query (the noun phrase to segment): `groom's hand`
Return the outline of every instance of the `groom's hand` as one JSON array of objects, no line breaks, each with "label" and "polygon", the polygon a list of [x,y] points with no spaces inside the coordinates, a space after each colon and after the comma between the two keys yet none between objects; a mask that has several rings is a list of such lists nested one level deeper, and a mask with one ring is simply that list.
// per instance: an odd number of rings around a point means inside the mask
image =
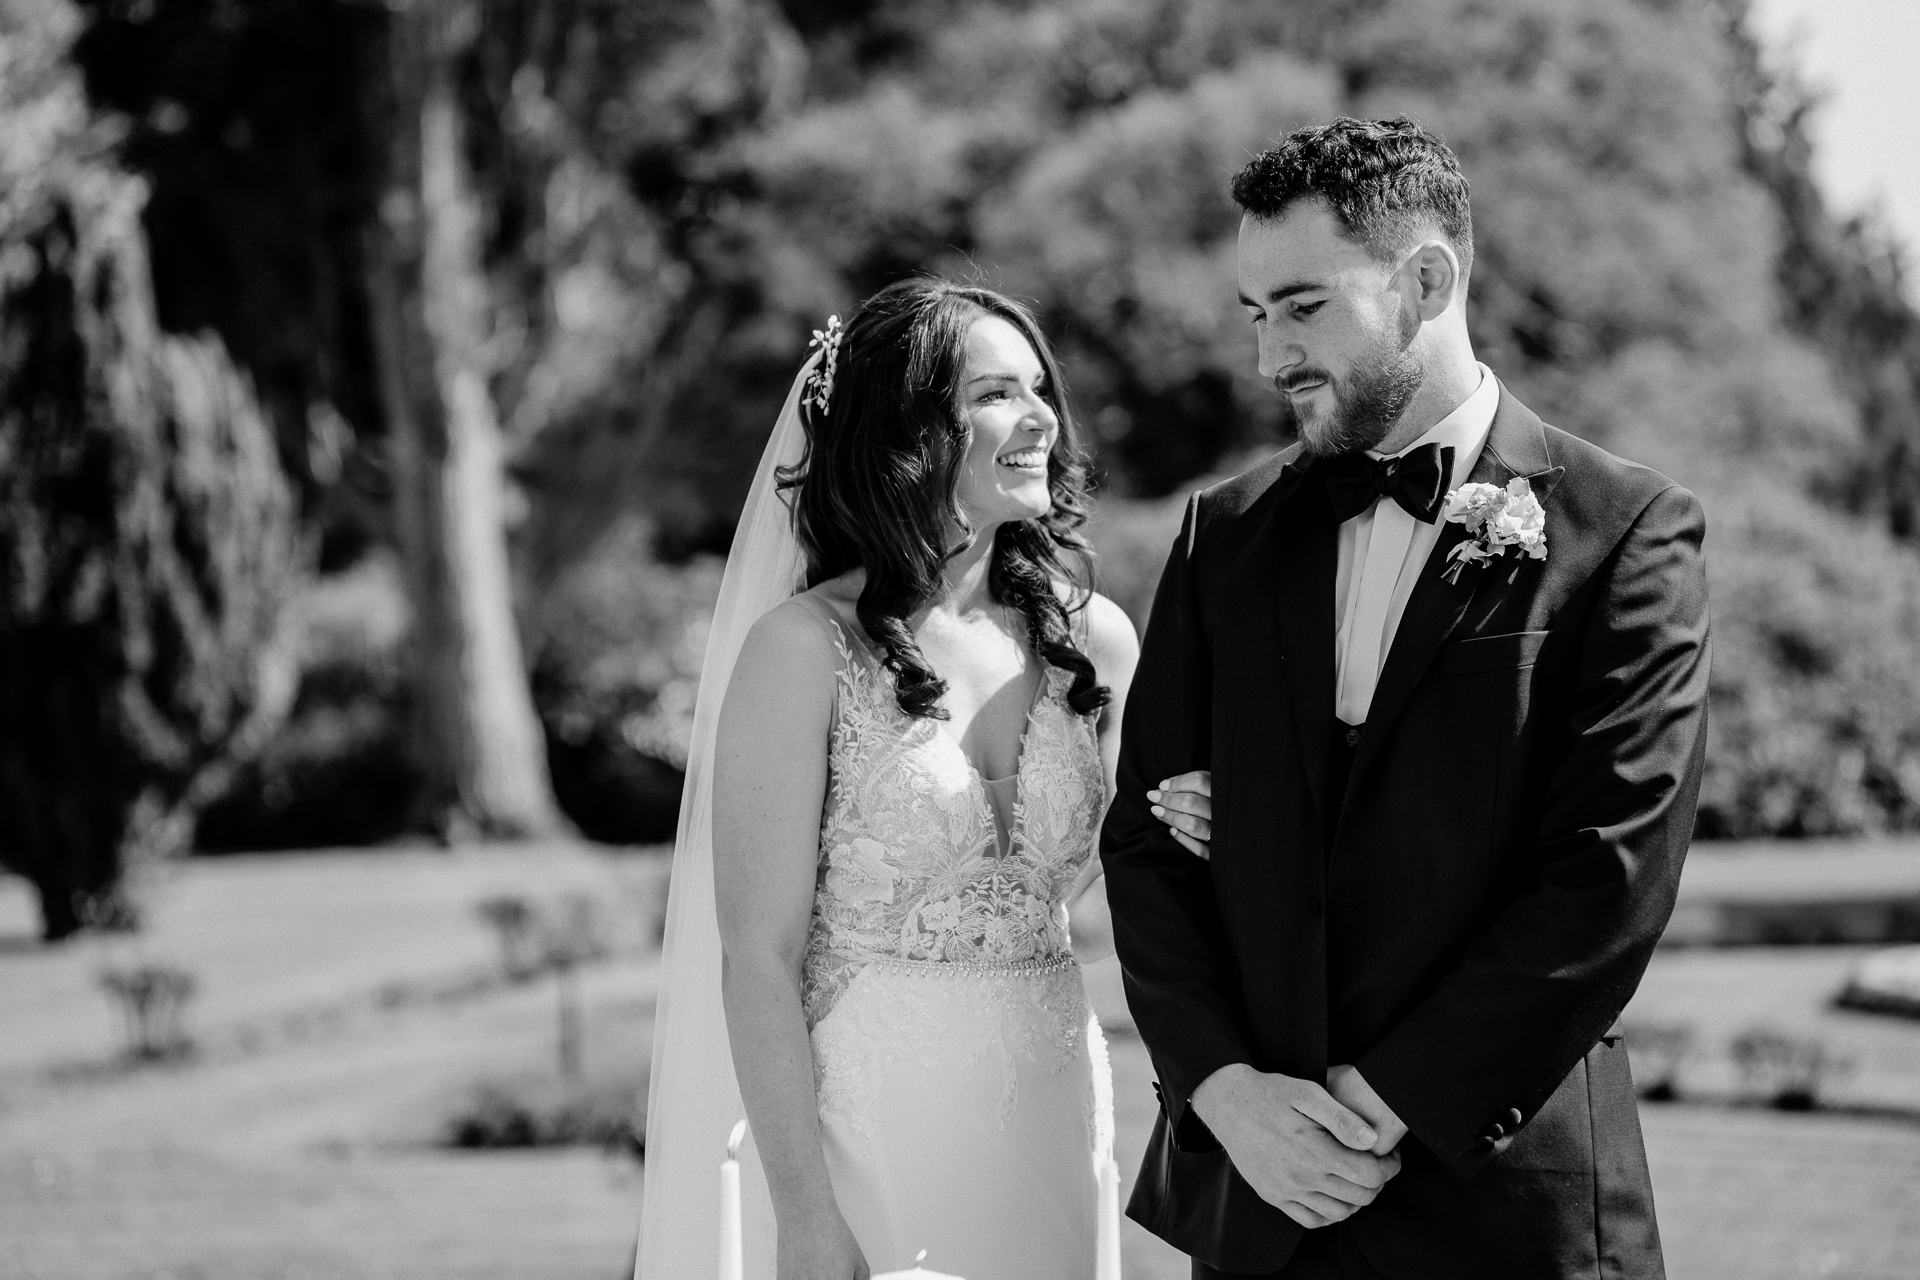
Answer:
[{"label": "groom's hand", "polygon": [[1328,1090],[1335,1100],[1362,1118],[1374,1128],[1378,1138],[1371,1148],[1372,1154],[1384,1156],[1393,1151],[1408,1131],[1407,1127],[1365,1080],[1355,1066],[1342,1064],[1331,1067],[1328,1072]]},{"label": "groom's hand", "polygon": [[1373,1150],[1382,1136],[1363,1118],[1312,1081],[1274,1073],[1262,1073],[1243,1063],[1216,1070],[1193,1095],[1192,1106],[1223,1146],[1238,1173],[1267,1201],[1304,1227],[1315,1228],[1343,1220],[1371,1201],[1401,1166],[1398,1154],[1374,1155]]}]

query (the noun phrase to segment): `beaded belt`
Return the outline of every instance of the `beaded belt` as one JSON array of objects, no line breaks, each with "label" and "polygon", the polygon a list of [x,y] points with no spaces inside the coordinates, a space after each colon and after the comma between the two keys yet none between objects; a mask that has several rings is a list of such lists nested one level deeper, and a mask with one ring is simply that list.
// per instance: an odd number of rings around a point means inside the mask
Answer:
[{"label": "beaded belt", "polygon": [[921,960],[898,958],[881,958],[871,962],[873,966],[892,972],[925,976],[948,977],[1023,977],[1053,974],[1073,967],[1075,963],[1072,953],[1063,953],[1049,958],[1012,962],[988,962]]}]

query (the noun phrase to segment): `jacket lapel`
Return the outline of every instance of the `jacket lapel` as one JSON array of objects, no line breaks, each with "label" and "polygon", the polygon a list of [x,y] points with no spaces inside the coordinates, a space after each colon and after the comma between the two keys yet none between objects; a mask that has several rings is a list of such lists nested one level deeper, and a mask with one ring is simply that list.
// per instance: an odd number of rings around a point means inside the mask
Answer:
[{"label": "jacket lapel", "polygon": [[[1413,691],[1483,585],[1496,577],[1495,567],[1468,566],[1452,584],[1443,577],[1449,551],[1467,536],[1464,526],[1447,522],[1417,581],[1397,629],[1371,703],[1364,734],[1357,749],[1347,791],[1351,794],[1380,752],[1385,739]],[[1536,496],[1543,504],[1565,471],[1551,463],[1542,421],[1511,395],[1503,384],[1487,442],[1467,482],[1505,485],[1517,476],[1530,479]]]},{"label": "jacket lapel", "polygon": [[1307,481],[1313,460],[1296,458],[1273,491],[1274,507],[1265,542],[1271,562],[1265,575],[1273,590],[1281,646],[1280,663],[1289,693],[1310,791],[1323,821],[1330,821],[1326,756],[1334,704],[1334,595],[1338,534],[1321,485]]}]

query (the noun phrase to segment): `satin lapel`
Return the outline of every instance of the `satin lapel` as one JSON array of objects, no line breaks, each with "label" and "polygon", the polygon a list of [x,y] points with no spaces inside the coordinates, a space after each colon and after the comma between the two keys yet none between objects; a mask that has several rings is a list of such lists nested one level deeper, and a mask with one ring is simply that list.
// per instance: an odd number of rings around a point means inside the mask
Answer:
[{"label": "satin lapel", "polygon": [[[1349,781],[1349,794],[1364,777],[1412,692],[1484,583],[1505,577],[1492,569],[1468,566],[1455,584],[1443,577],[1449,551],[1466,537],[1465,527],[1448,522],[1422,570],[1397,629],[1374,694]],[[1469,482],[1505,485],[1519,475],[1531,479],[1536,497],[1544,503],[1565,471],[1550,462],[1542,421],[1503,387],[1487,443],[1468,478]]]},{"label": "satin lapel", "polygon": [[1282,650],[1280,658],[1290,696],[1311,794],[1322,819],[1330,822],[1326,757],[1334,706],[1335,654],[1334,596],[1338,533],[1321,484],[1311,481],[1307,470],[1294,465],[1275,487],[1273,516],[1265,537],[1270,561],[1268,580],[1272,584]]}]

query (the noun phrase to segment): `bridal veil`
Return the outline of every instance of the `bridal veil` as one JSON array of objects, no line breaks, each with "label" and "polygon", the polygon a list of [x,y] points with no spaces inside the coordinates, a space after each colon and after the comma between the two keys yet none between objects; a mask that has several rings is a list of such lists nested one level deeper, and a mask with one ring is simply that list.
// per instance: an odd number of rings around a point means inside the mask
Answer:
[{"label": "bridal veil", "polygon": [[[642,1218],[635,1280],[698,1280],[718,1274],[719,1172],[729,1131],[744,1114],[729,1044],[721,992],[721,951],[716,912],[712,841],[712,774],[716,727],[735,661],[749,631],[761,616],[804,587],[805,563],[778,480],[779,469],[799,463],[805,446],[800,407],[806,384],[821,356],[817,351],[797,374],[758,466],[731,548],[708,639],[697,699],[672,868],[655,1022],[646,1127]],[[750,1134],[741,1154],[745,1261],[748,1280],[772,1280],[774,1261],[774,1222],[765,1180]]]}]

